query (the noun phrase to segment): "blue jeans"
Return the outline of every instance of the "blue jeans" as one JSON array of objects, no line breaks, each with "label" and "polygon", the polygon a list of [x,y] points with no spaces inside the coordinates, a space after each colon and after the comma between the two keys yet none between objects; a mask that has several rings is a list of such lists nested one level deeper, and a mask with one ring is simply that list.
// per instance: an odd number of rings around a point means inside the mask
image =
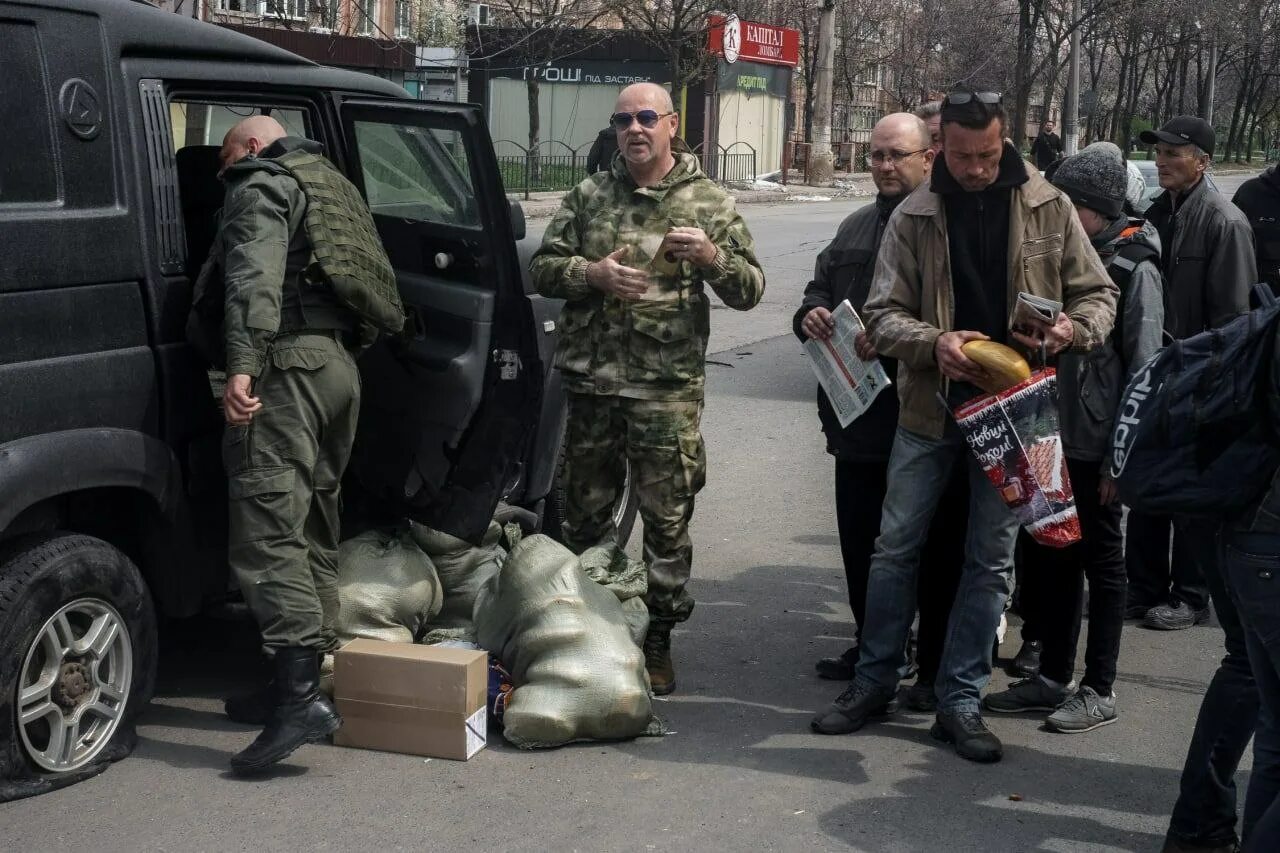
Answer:
[{"label": "blue jeans", "polygon": [[898,428],[890,459],[887,491],[882,512],[882,523],[869,575],[866,614],[855,677],[864,687],[884,693],[894,691],[906,671],[906,644],[915,609],[920,555],[954,463],[962,457],[969,470],[969,516],[961,576],[948,626],[936,689],[942,711],[979,711],[980,692],[990,678],[992,646],[1009,591],[1013,549],[1019,525],[968,449],[962,437],[952,429],[938,441]]},{"label": "blue jeans", "polygon": [[1254,732],[1259,712],[1259,696],[1251,669],[1244,628],[1227,586],[1220,559],[1217,537],[1203,524],[1187,527],[1193,534],[1188,541],[1198,562],[1204,566],[1204,578],[1224,635],[1226,653],[1207,690],[1199,710],[1180,781],[1180,794],[1172,812],[1169,835],[1182,841],[1203,846],[1225,845],[1236,841],[1237,797],[1234,774]]},{"label": "blue jeans", "polygon": [[1237,606],[1244,632],[1251,669],[1257,685],[1260,707],[1254,741],[1254,764],[1246,797],[1241,836],[1248,850],[1271,851],[1280,850],[1280,683],[1280,534],[1232,533],[1226,537],[1223,563],[1231,593]]}]

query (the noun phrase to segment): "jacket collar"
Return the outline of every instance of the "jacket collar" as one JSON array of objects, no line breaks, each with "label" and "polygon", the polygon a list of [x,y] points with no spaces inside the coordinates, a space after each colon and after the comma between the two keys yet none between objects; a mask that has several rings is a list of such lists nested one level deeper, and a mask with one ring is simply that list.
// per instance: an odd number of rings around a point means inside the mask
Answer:
[{"label": "jacket collar", "polygon": [[1187,193],[1179,198],[1175,206],[1174,199],[1174,194],[1167,189],[1152,202],[1152,206],[1167,212],[1171,215],[1179,213],[1189,206],[1197,203],[1203,199],[1209,191],[1208,186],[1208,180],[1202,176],[1199,182]]},{"label": "jacket collar", "polygon": [[[1035,170],[1028,167],[1012,144],[1006,143],[1001,162],[1001,173],[994,185],[1012,186],[1023,204],[1029,208],[1036,208],[1058,197],[1060,193]],[[937,215],[940,209],[942,196],[934,187],[941,180],[941,189],[945,192],[958,185],[946,169],[943,157],[939,156],[935,161],[934,169],[929,181],[924,182],[900,204],[905,215],[932,217]]]}]

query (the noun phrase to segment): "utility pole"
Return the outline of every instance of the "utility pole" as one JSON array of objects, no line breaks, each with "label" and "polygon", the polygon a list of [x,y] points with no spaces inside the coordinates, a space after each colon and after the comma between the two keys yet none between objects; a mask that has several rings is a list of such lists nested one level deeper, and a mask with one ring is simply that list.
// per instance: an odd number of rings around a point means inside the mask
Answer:
[{"label": "utility pole", "polygon": [[1212,126],[1213,120],[1217,65],[1218,61],[1218,42],[1215,28],[1210,37],[1207,87],[1206,100],[1203,118]]},{"label": "utility pole", "polygon": [[1072,20],[1076,25],[1071,32],[1070,45],[1068,87],[1063,119],[1063,132],[1064,154],[1068,157],[1078,152],[1079,132],[1079,122],[1081,39],[1079,22],[1081,15],[1081,0],[1073,0],[1072,9]]},{"label": "utility pole", "polygon": [[834,57],[834,20],[835,0],[823,0],[818,31],[818,57],[815,81],[815,102],[809,160],[809,183],[816,185],[829,183],[833,178],[834,170],[831,144],[832,84]]}]

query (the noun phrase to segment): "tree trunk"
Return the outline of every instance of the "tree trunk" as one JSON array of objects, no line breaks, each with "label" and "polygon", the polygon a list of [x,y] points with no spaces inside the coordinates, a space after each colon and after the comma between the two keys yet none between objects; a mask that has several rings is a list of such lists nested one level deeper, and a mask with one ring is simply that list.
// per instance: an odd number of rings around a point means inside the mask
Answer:
[{"label": "tree trunk", "polygon": [[1005,134],[1021,151],[1026,145],[1026,127],[1029,94],[1033,82],[1030,78],[1031,58],[1035,35],[1031,19],[1031,0],[1019,0],[1019,10],[1014,85],[1014,103],[1011,118],[1011,127],[1005,129]]},{"label": "tree trunk", "polygon": [[834,47],[834,0],[827,0],[823,3],[818,33],[818,52],[815,100],[809,164],[809,184],[822,185],[830,182],[833,177],[833,154],[831,144],[832,95],[832,82]]},{"label": "tree trunk", "polygon": [[535,185],[541,182],[539,157],[540,117],[539,102],[540,84],[534,73],[534,69],[530,69],[526,80],[526,89],[529,113],[529,131],[528,135],[529,149],[527,156],[527,164],[528,182]]}]

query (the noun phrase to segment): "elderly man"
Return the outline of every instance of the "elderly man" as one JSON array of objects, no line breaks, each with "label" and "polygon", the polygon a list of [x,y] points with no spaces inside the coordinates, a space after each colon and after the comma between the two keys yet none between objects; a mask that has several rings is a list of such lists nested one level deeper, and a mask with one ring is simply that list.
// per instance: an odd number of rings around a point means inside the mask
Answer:
[{"label": "elderly man", "polygon": [[[870,718],[888,713],[905,665],[904,649],[912,619],[921,551],[933,516],[939,506],[949,471],[962,460],[969,472],[969,516],[965,555],[937,684],[938,712],[931,734],[970,760],[990,762],[1002,758],[1002,744],[981,720],[980,693],[990,676],[991,651],[1007,596],[1017,522],[970,453],[938,397],[953,407],[981,394],[982,370],[961,349],[968,341],[991,339],[1054,355],[1065,350],[1086,351],[1104,342],[1112,328],[1117,292],[1082,229],[1071,202],[1028,167],[1005,137],[1007,120],[998,94],[958,88],[947,95],[942,112],[943,152],[929,180],[898,206],[886,227],[868,305],[872,343],[879,352],[898,359],[899,422],[889,463],[888,486],[867,593],[867,617],[854,681],[811,725],[817,731],[830,734],[858,731]],[[1056,320],[1013,331],[1009,319],[1021,291],[1064,303]]]},{"label": "elderly man", "polygon": [[676,688],[670,649],[672,626],[689,618],[695,602],[685,589],[691,573],[692,547],[688,529],[696,495],[705,482],[705,451],[700,432],[710,308],[707,286],[732,309],[749,310],[761,300],[765,282],[748,230],[729,196],[706,177],[693,153],[672,151],[679,121],[669,94],[659,86],[643,82],[622,90],[611,118],[620,151],[609,170],[592,175],[567,194],[530,266],[539,293],[565,300],[556,360],[570,398],[566,451],[567,505],[563,536],[576,551],[614,538],[612,510],[623,484],[623,460],[629,461],[638,492],[649,575],[648,604],[651,620],[644,648],[652,688],[660,695]]},{"label": "elderly man", "polygon": [[914,111],[914,115],[923,120],[928,128],[930,145],[935,157],[941,153],[942,147],[941,124],[941,102],[932,101],[923,104]]},{"label": "elderly man", "polygon": [[[920,117],[898,112],[881,119],[872,131],[867,162],[878,192],[875,202],[857,209],[842,222],[833,241],[818,256],[815,272],[792,323],[798,338],[825,340],[833,333],[831,310],[847,298],[856,311],[863,312],[885,226],[894,208],[928,177],[934,158],[928,127]],[[850,605],[855,618],[855,644],[839,656],[818,660],[818,675],[834,680],[851,680],[857,659],[857,640],[865,623],[867,580],[885,494],[889,455],[898,418],[898,397],[891,390],[881,393],[866,412],[843,429],[823,390],[818,390],[818,409],[829,452],[835,457],[835,496],[837,523]],[[934,683],[963,550],[967,488],[963,477],[953,477],[952,502],[957,510],[936,518],[925,562],[929,577],[920,582],[919,678],[908,695],[908,704],[919,711],[935,709]],[[858,342],[861,354],[874,359],[876,353],[863,333]],[[880,359],[891,379],[896,373],[896,360]]]},{"label": "elderly man", "polygon": [[303,224],[308,205],[300,175],[339,202],[319,202],[322,213],[342,223],[348,237],[386,261],[358,191],[321,155],[319,143],[289,136],[271,117],[255,116],[236,125],[227,135],[219,158],[227,191],[214,262],[224,271],[226,368],[224,461],[229,479],[229,560],[274,663],[275,680],[265,694],[229,700],[226,713],[239,721],[265,723],[263,734],[230,762],[237,773],[261,772],[302,745],[326,737],[342,724],[336,709],[319,690],[319,655],[336,647],[337,569],[341,480],[349,458],[359,411],[360,379],[348,344],[361,327],[361,320],[318,280],[307,287],[293,286],[311,275],[314,247]]}]

